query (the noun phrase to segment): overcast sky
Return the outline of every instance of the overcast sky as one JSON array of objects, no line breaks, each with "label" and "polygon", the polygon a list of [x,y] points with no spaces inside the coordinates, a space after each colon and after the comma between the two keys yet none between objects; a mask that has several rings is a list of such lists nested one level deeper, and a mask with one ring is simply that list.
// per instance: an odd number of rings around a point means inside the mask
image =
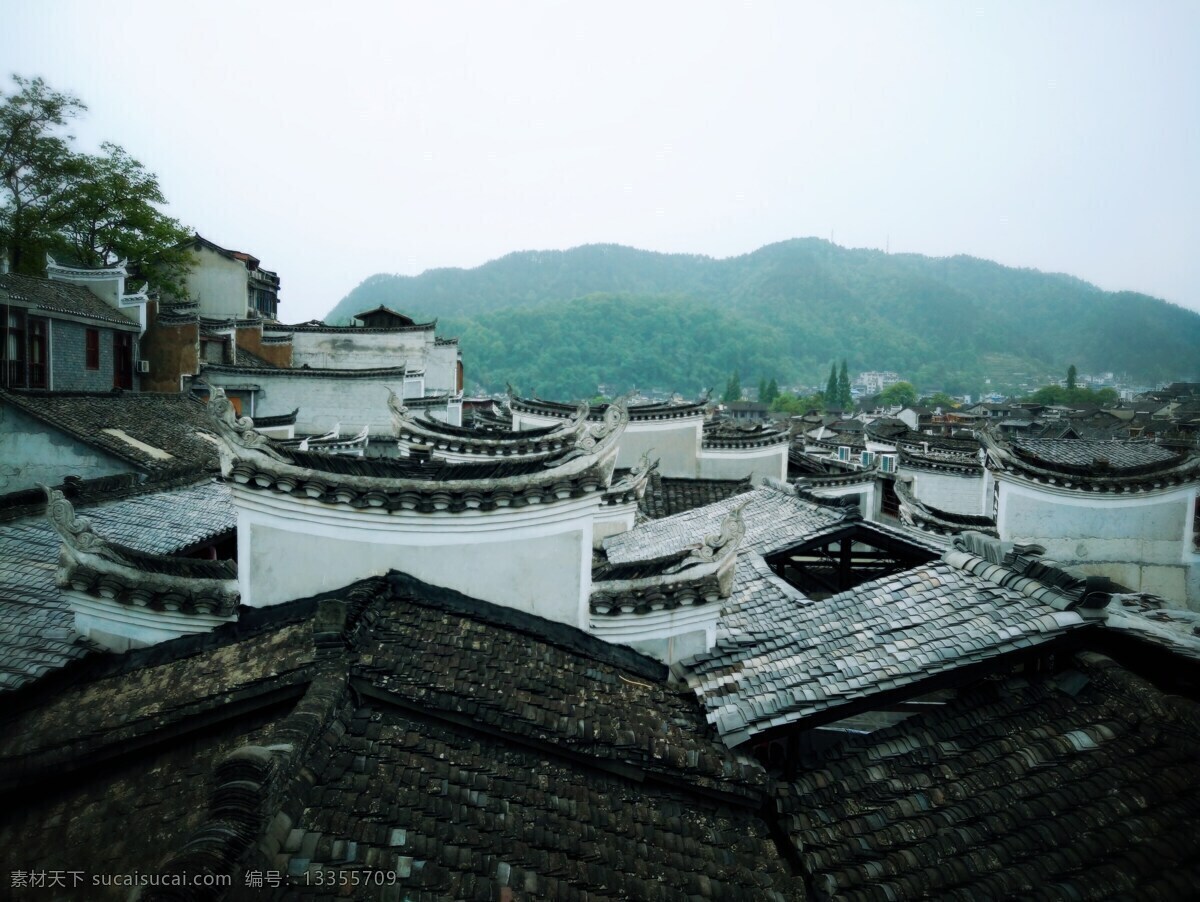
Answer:
[{"label": "overcast sky", "polygon": [[359,282],[373,273],[474,266],[512,251],[613,242],[654,250],[731,256],[791,237],[816,235],[843,245],[945,255],[962,253],[1079,276],[1104,288],[1140,290],[1200,310],[1200,2],[867,3],[513,3],[95,2],[0,0],[0,70],[36,76],[83,98],[90,110],[72,130],[88,150],[113,139],[159,175],[173,215],[214,242],[255,255],[282,276],[281,319],[294,322],[322,316]]}]

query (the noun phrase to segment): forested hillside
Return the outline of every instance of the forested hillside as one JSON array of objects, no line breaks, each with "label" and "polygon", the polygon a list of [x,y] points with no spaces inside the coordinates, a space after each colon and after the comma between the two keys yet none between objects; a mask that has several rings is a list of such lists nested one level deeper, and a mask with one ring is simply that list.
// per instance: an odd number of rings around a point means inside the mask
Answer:
[{"label": "forested hillside", "polygon": [[689,395],[721,383],[736,369],[747,383],[771,376],[786,384],[821,384],[831,360],[847,359],[851,370],[891,369],[923,388],[978,392],[988,377],[997,386],[1064,372],[1069,363],[1083,371],[1113,371],[1146,381],[1200,377],[1200,315],[1139,293],[1108,293],[1073,277],[1011,268],[969,257],[937,258],[841,248],[819,239],[796,239],[727,260],[685,255],[666,255],[610,245],[591,245],[570,250],[515,253],[472,270],[433,270],[416,277],[375,275],[354,289],[326,318],[343,323],[354,313],[383,304],[416,316],[440,318],[439,334],[460,336],[470,384],[496,390],[509,380],[522,391],[563,398],[595,394],[597,384],[677,390]]}]

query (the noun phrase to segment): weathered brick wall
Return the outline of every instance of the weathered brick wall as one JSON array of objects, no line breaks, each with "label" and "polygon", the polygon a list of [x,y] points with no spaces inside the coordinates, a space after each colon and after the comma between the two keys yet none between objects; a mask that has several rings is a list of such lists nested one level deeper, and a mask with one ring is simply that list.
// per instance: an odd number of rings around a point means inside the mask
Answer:
[{"label": "weathered brick wall", "polygon": [[292,366],[292,343],[280,344],[264,344],[262,340],[262,324],[253,325],[238,325],[235,332],[237,348],[245,349],[277,366],[287,368]]},{"label": "weathered brick wall", "polygon": [[197,321],[181,325],[163,325],[158,322],[156,305],[152,302],[148,307],[148,328],[141,342],[141,359],[149,361],[150,373],[141,377],[141,390],[151,392],[179,392],[181,374],[194,374],[198,371],[199,329]]},{"label": "weathered brick wall", "polygon": [[87,370],[86,365],[86,332],[89,327],[80,323],[56,320],[50,320],[51,336],[50,356],[51,368],[51,387],[57,391],[110,391],[113,386],[113,329],[98,327],[99,337],[100,365],[98,370]]}]

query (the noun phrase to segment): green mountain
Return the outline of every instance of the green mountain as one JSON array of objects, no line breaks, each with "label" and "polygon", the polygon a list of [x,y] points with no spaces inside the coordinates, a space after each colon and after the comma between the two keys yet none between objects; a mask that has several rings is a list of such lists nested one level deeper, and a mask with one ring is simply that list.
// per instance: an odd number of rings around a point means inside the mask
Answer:
[{"label": "green mountain", "polygon": [[1037,385],[1077,364],[1081,373],[1111,371],[1142,381],[1200,378],[1200,315],[1144,294],[1106,292],[1070,276],[1013,268],[970,257],[937,258],[842,248],[819,239],[795,239],[722,261],[700,256],[659,254],[613,245],[590,245],[569,250],[514,253],[471,270],[435,269],[414,277],[379,274],[366,279],[328,314],[327,322],[347,322],[352,314],[383,304],[417,317],[439,317],[439,334],[460,335],[469,383],[493,390],[510,381],[522,391],[560,398],[591,396],[601,382],[619,391],[631,387],[677,390],[689,395],[723,383],[731,372],[740,371],[744,385],[774,376],[781,385],[822,385],[832,360],[848,359],[850,370],[895,370],[922,389],[980,392],[987,378],[997,388]]}]

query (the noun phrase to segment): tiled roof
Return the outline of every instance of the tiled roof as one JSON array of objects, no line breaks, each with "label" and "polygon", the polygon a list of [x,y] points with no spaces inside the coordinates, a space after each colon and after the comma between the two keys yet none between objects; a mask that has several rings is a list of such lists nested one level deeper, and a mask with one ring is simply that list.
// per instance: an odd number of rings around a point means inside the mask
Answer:
[{"label": "tiled roof", "polygon": [[1156,466],[1177,461],[1180,455],[1152,443],[1077,440],[1017,439],[1012,442],[1013,449],[1023,458],[1052,467],[1091,468],[1099,462],[1107,469],[1118,472]]},{"label": "tiled roof", "polygon": [[603,423],[582,433],[570,454],[548,461],[536,458],[490,459],[460,463],[404,458],[366,458],[310,452],[272,444],[247,425],[250,421],[238,418],[229,400],[218,387],[211,402],[212,424],[231,453],[222,465],[225,477],[255,492],[271,490],[323,501],[390,510],[446,511],[457,513],[471,510],[548,503],[608,489],[620,438],[629,419],[623,405],[611,405]]},{"label": "tiled roof", "polygon": [[79,511],[80,515],[89,518],[98,532],[120,544],[150,553],[169,554],[203,543],[236,528],[236,515],[229,487],[217,481],[206,481],[194,486],[178,490],[145,495],[117,503]]},{"label": "tiled roof", "polygon": [[34,309],[48,313],[59,313],[101,321],[114,326],[137,329],[138,323],[105,302],[83,285],[10,273],[0,274],[0,303],[15,302],[31,305]]},{"label": "tiled roof", "polygon": [[791,877],[764,822],[748,811],[700,804],[687,794],[652,784],[637,786],[620,777],[504,742],[497,734],[473,735],[439,726],[384,706],[365,704],[351,712],[347,729],[319,779],[316,798],[289,833],[283,850],[291,874],[313,867],[336,867],[352,849],[356,859],[373,852],[399,875],[405,898],[438,899],[763,899],[804,898],[802,883]]},{"label": "tiled roof", "polygon": [[[368,618],[374,637],[362,648],[371,661],[364,669],[372,685],[425,710],[465,715],[482,728],[545,742],[558,749],[606,761],[621,762],[659,773],[684,772],[697,783],[737,794],[762,784],[763,774],[729,752],[707,732],[700,710],[662,683],[631,675],[602,660],[586,660],[575,652],[515,630],[500,629],[483,619],[425,605],[411,594],[412,603],[396,603],[374,609]],[[479,687],[503,688],[504,692],[482,695]]]},{"label": "tiled roof", "polygon": [[55,584],[55,571],[60,545],[59,537],[43,519],[30,523],[0,525],[0,690],[7,691],[24,685],[87,654],[89,647],[80,641],[74,630],[72,614],[61,598],[60,591]]},{"label": "tiled roof", "polygon": [[668,555],[695,544],[697,537],[718,532],[725,517],[735,507],[747,501],[743,514],[748,528],[741,547],[764,554],[796,544],[809,536],[841,523],[845,515],[843,510],[823,506],[798,498],[794,493],[765,484],[747,495],[734,495],[714,504],[639,525],[632,530],[606,539],[603,545],[611,562],[620,563]]},{"label": "tiled roof", "polygon": [[702,435],[702,447],[706,449],[741,448],[757,448],[789,444],[790,434],[787,427],[780,427],[774,424],[741,424],[725,421],[704,424]]},{"label": "tiled roof", "polygon": [[[759,764],[719,743],[694,700],[649,673],[659,665],[563,626],[541,634],[537,620],[397,578],[368,580],[327,596],[256,612],[257,626],[235,625],[132,654],[126,664],[83,679],[48,704],[12,720],[0,743],[0,768],[17,803],[0,812],[0,844],[20,844],[26,866],[169,874],[198,869],[241,876],[240,870],[278,869],[286,882],[268,895],[344,896],[345,885],[317,887],[313,874],[390,872],[387,886],[359,885],[354,898],[755,899],[804,899],[804,885],[793,874],[764,815],[768,778]],[[62,774],[78,774],[58,788]]]},{"label": "tiled roof", "polygon": [[750,477],[734,480],[712,479],[695,479],[662,477],[655,471],[650,476],[646,491],[639,503],[639,512],[652,519],[660,519],[720,501],[751,490]]},{"label": "tiled roof", "polygon": [[273,324],[264,327],[264,333],[268,330],[275,332],[319,332],[341,334],[420,332],[436,330],[437,319],[424,323],[414,323],[410,325],[401,325],[377,327],[328,325],[321,321],[315,320],[299,324]]},{"label": "tiled roof", "polygon": [[894,481],[894,489],[899,502],[899,513],[903,524],[938,535],[947,536],[970,530],[978,531],[994,537],[999,536],[994,519],[979,515],[972,515],[946,511],[923,502],[912,493],[912,476],[902,475]]},{"label": "tiled roof", "polygon": [[[47,520],[40,515],[10,524],[0,524],[0,691],[18,688],[87,654],[88,646],[74,633],[73,616],[54,580],[61,542]],[[91,521],[97,532],[126,546],[150,553],[171,554],[236,528],[236,515],[226,486],[210,482],[188,488],[138,497],[79,512]]]},{"label": "tiled roof", "polygon": [[[79,440],[151,473],[193,468],[215,470],[218,465],[216,445],[199,433],[211,431],[211,422],[201,401],[183,394],[133,393],[12,392],[0,391],[0,404],[9,404]],[[150,446],[150,452],[138,445]]]},{"label": "tiled roof", "polygon": [[[702,399],[698,401],[680,403],[658,402],[630,405],[628,409],[631,422],[652,421],[697,417],[703,415],[708,400]],[[571,419],[575,414],[577,406],[535,398],[525,398],[511,397],[509,403],[512,410],[542,416],[563,419]],[[589,419],[594,421],[602,419],[610,404],[599,404],[591,407]]]},{"label": "tiled roof", "polygon": [[1105,623],[1106,627],[1168,651],[1173,654],[1200,661],[1200,612],[1172,608],[1160,597],[1135,594],[1115,594],[1105,611]]},{"label": "tiled roof", "polygon": [[820,715],[828,721],[842,707],[884,690],[911,685],[927,677],[1048,641],[1085,624],[1075,611],[1063,611],[952,564],[939,561],[867,583],[823,600],[810,600],[773,575],[762,559],[745,555],[739,559],[733,599],[723,617],[716,647],[686,663],[689,681],[709,711],[709,716],[728,743],[737,745],[763,731]]},{"label": "tiled roof", "polygon": [[1085,653],[1073,658],[1074,668],[1054,676],[1036,674],[980,683],[963,691],[951,703],[871,735],[855,737],[817,754],[812,766],[779,793],[787,830],[816,892],[825,898],[850,899],[1152,898],[1186,899],[1200,896],[1200,769],[1200,705],[1164,694],[1100,655]]},{"label": "tiled roof", "polygon": [[1183,449],[1177,450],[1144,441],[1100,441],[1081,439],[1013,439],[1010,445],[990,434],[982,436],[987,451],[989,468],[997,472],[1007,472],[1023,479],[1067,489],[1115,492],[1148,491],[1169,486],[1194,483],[1200,480],[1200,456]]}]

